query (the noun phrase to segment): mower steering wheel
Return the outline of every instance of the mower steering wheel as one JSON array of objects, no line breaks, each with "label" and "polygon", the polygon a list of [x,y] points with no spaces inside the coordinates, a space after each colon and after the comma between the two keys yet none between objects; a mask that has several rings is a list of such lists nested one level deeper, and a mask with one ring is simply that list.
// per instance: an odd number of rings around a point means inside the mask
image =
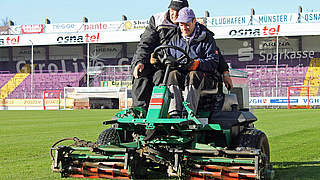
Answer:
[{"label": "mower steering wheel", "polygon": [[[175,60],[174,64],[179,65],[185,66],[192,62],[192,60],[186,51],[179,47],[170,45],[163,45],[156,47],[153,53],[156,59],[157,57],[163,65],[164,64],[166,63],[166,60],[172,61]],[[183,53],[183,55],[177,59],[171,56],[169,56],[167,49],[174,49],[179,51]]]}]

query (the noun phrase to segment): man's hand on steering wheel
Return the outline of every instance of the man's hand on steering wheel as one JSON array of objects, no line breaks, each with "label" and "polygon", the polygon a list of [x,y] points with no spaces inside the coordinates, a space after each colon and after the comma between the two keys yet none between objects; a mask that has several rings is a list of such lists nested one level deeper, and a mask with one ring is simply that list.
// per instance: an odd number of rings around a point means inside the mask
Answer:
[{"label": "man's hand on steering wheel", "polygon": [[[180,69],[182,69],[189,70],[191,67],[191,71],[193,69],[196,69],[199,63],[199,61],[197,60],[192,60],[186,52],[181,48],[175,46],[167,45],[162,45],[158,47],[157,47],[152,54],[150,59],[150,63],[153,62],[159,62],[162,64],[166,66],[169,64],[173,67]],[[175,58],[169,54],[168,49],[173,49],[181,52],[182,54],[182,56],[178,58]],[[154,60],[156,59],[160,60],[158,61]]]},{"label": "man's hand on steering wheel", "polygon": [[153,54],[155,53],[151,53],[150,60],[150,64],[154,65],[155,64],[159,63],[159,59]]}]

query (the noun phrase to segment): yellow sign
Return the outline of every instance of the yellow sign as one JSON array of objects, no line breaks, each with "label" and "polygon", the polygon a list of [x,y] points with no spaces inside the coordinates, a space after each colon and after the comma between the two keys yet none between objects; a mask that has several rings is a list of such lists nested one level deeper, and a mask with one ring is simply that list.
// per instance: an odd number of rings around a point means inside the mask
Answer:
[{"label": "yellow sign", "polygon": [[[35,107],[42,106],[43,108],[43,99],[5,99],[1,101],[0,102],[0,106],[5,107]],[[46,99],[46,106],[58,106],[59,102],[59,100],[57,99]],[[73,106],[73,99],[66,99],[66,103],[67,107],[69,106]],[[61,107],[64,106],[64,100],[62,99],[60,99],[60,105]]]},{"label": "yellow sign", "polygon": [[130,89],[132,88],[132,81],[101,81],[101,87],[126,87]]}]

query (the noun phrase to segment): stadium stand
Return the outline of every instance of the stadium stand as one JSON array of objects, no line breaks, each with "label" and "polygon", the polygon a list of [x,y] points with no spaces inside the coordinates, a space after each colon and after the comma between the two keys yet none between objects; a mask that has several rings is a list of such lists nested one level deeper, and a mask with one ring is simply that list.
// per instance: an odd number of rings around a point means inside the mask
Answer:
[{"label": "stadium stand", "polygon": [[[249,83],[250,91],[250,96],[255,97],[259,97],[263,96],[268,97],[275,96],[276,92],[276,87],[278,87],[278,96],[287,96],[287,88],[291,86],[316,86],[316,82],[318,82],[318,78],[315,82],[316,77],[311,77],[307,78],[306,75],[308,71],[308,67],[288,67],[288,65],[281,65],[276,69],[275,65],[248,65],[246,69],[242,69],[248,72]],[[278,86],[275,85],[277,80]]]},{"label": "stadium stand", "polygon": [[102,87],[101,82],[108,81],[132,81],[132,77],[129,66],[110,66],[104,68],[103,72],[95,74],[92,78],[92,81],[90,82],[90,86],[95,87]]},{"label": "stadium stand", "polygon": [[[15,99],[38,98],[42,98],[43,94],[43,91],[48,90],[61,90],[63,93],[64,87],[79,87],[80,85],[81,79],[83,79],[85,75],[86,74],[82,72],[80,73],[34,73],[33,78],[33,90],[31,95],[31,75],[29,74],[23,81],[18,84],[15,84],[16,88],[11,93],[7,94],[7,97],[11,99]],[[5,87],[3,86],[16,74],[0,74],[1,84],[1,88]]]}]

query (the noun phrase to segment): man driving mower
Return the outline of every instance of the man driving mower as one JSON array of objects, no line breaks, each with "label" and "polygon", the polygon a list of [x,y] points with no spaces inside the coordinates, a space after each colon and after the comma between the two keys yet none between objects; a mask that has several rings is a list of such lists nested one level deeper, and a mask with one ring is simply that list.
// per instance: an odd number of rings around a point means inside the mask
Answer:
[{"label": "man driving mower", "polygon": [[[168,45],[179,47],[186,51],[192,60],[187,66],[173,70],[169,74],[167,85],[170,91],[173,95],[168,112],[171,117],[178,118],[182,116],[183,107],[182,102],[182,91],[185,91],[184,101],[188,102],[191,110],[196,113],[200,96],[200,92],[204,85],[205,77],[209,75],[218,73],[219,59],[219,52],[211,32],[207,30],[204,26],[197,22],[193,10],[187,7],[180,9],[177,21],[179,24],[179,31],[170,41]],[[183,53],[175,49],[169,49],[168,54],[172,56],[176,59],[180,59],[183,57]],[[155,62],[155,59],[151,59],[151,62]]]}]

